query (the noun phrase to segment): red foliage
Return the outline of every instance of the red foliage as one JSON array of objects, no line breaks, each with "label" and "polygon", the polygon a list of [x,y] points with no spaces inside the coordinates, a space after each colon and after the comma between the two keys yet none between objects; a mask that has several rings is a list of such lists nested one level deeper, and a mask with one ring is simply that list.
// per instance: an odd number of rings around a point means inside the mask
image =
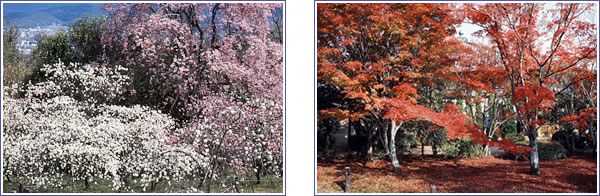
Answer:
[{"label": "red foliage", "polygon": [[535,176],[529,175],[529,163],[524,161],[505,160],[493,157],[455,159],[451,160],[436,158],[411,157],[401,164],[401,174],[394,174],[388,161],[380,160],[365,164],[356,160],[334,160],[327,163],[318,161],[317,168],[317,188],[319,193],[328,192],[342,192],[341,188],[337,183],[342,183],[344,178],[342,174],[343,168],[347,166],[351,167],[351,186],[352,192],[381,193],[428,193],[430,185],[435,184],[439,193],[594,193],[597,189],[597,171],[595,158],[590,157],[577,156],[554,161],[540,161],[544,176]]},{"label": "red foliage", "polygon": [[554,91],[551,90],[545,87],[539,86],[535,86],[528,85],[524,86],[517,87],[515,91],[511,100],[512,104],[517,105],[517,109],[522,113],[528,113],[535,110],[540,109],[538,110],[546,111],[550,109],[554,106]]},{"label": "red foliage", "polygon": [[588,128],[589,128],[589,123],[591,122],[595,122],[597,119],[596,114],[597,108],[595,107],[591,107],[593,108],[587,108],[582,110],[579,114],[575,114],[569,115],[560,119],[560,120],[564,122],[568,122],[572,123],[577,126],[579,130],[584,130]]}]

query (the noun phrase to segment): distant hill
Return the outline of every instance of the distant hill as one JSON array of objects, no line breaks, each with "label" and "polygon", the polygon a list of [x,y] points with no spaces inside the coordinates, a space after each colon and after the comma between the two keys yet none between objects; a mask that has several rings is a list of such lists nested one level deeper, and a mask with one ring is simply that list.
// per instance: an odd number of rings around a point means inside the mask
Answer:
[{"label": "distant hill", "polygon": [[84,16],[88,13],[93,16],[104,15],[104,11],[100,10],[101,4],[79,3],[81,4],[71,3],[59,4],[61,3],[51,4],[43,3],[37,4],[19,3],[17,4],[5,3],[3,8],[4,12],[3,20],[16,25],[22,28],[27,28],[39,26],[45,26],[53,24],[52,23],[65,25],[74,21],[78,18]]}]

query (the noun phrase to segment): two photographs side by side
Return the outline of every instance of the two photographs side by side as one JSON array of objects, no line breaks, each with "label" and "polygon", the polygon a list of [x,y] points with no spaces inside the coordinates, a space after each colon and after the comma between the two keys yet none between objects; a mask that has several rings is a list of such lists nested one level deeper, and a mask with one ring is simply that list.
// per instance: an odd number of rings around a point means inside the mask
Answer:
[{"label": "two photographs side by side", "polygon": [[[563,2],[339,1],[289,1],[136,1],[132,2],[52,1],[36,2],[2,1],[2,104],[1,126],[2,194],[233,194],[237,195],[442,194],[482,193],[503,194],[598,194],[598,188],[598,83],[598,1]],[[305,17],[312,6],[314,18]],[[296,9],[287,13],[286,4]],[[287,143],[286,135],[295,139]]]}]

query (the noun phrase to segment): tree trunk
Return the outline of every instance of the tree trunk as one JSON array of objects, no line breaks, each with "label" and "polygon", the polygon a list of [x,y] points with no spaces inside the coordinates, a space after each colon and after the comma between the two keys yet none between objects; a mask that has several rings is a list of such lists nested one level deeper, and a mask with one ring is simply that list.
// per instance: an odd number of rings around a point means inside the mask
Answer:
[{"label": "tree trunk", "polygon": [[367,150],[366,159],[367,157],[367,162],[372,162],[373,160],[373,139],[372,134],[373,136],[372,129],[373,128],[367,128],[369,129],[367,139],[367,147],[366,152]]},{"label": "tree trunk", "polygon": [[569,137],[569,150],[571,154],[575,154],[576,149],[575,148],[575,139],[574,141],[575,137],[579,134],[577,134],[573,131],[575,130],[571,131],[570,130]]},{"label": "tree trunk", "polygon": [[84,190],[88,190],[89,188],[89,176],[86,176],[84,180],[84,186],[85,184]]},{"label": "tree trunk", "polygon": [[399,128],[399,125],[398,125],[394,122],[393,121],[389,130],[390,132],[389,137],[390,137],[388,141],[389,145],[389,152],[388,154],[392,163],[394,173],[398,174],[401,172],[400,167],[399,161],[397,155],[395,144],[395,136]]},{"label": "tree trunk", "polygon": [[424,147],[425,145],[423,141],[421,143],[421,155],[424,156]]},{"label": "tree trunk", "polygon": [[530,142],[530,146],[532,149],[532,151],[530,151],[530,174],[535,175],[541,175],[539,165],[538,147],[537,142],[537,135],[538,135],[537,131],[537,127],[534,125],[530,126],[529,127],[529,134],[528,134]]},{"label": "tree trunk", "polygon": [[260,184],[261,182],[260,176],[262,171],[262,166],[259,166],[255,175],[256,175],[257,182],[256,183],[256,184]]},{"label": "tree trunk", "polygon": [[331,151],[330,147],[331,145],[331,141],[330,143],[331,136],[330,134],[326,134],[325,139],[325,150],[324,155],[325,159],[329,160],[330,156],[330,151]]},{"label": "tree trunk", "polygon": [[345,157],[347,157],[351,154],[351,150],[350,147],[351,145],[350,140],[352,133],[351,135],[352,131],[351,133],[352,127],[352,122],[350,118],[348,120],[348,124],[347,141],[347,153]]}]

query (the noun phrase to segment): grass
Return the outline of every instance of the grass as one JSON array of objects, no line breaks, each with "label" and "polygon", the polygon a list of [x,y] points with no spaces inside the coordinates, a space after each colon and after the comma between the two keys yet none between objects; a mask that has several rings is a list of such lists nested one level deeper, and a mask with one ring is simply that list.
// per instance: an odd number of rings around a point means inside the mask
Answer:
[{"label": "grass", "polygon": [[[63,177],[62,182],[66,185],[61,188],[51,187],[40,187],[35,190],[36,193],[115,193],[119,191],[112,189],[112,181],[104,179],[96,179],[90,180],[90,186],[86,190],[83,182],[75,182],[69,177]],[[283,193],[283,179],[274,175],[261,176],[261,183],[257,185],[255,180],[249,181],[244,181],[240,182],[242,193]],[[130,181],[132,190],[127,190],[122,192],[139,193],[150,192],[155,193],[186,192],[190,186],[197,188],[200,183],[199,181],[187,180],[180,182],[168,184],[167,182],[161,182],[156,185],[156,189],[153,191],[148,190],[144,191],[141,183],[134,180]],[[13,183],[3,180],[3,193],[11,193],[18,189],[18,183]],[[230,190],[225,189],[219,184],[213,183],[210,190],[214,193],[225,192],[230,192]],[[20,181],[23,179],[18,179],[10,178],[14,181]]]},{"label": "grass", "polygon": [[343,169],[347,166],[351,166],[351,177],[350,192],[359,193],[430,193],[430,185],[436,185],[438,193],[592,193],[596,192],[597,184],[596,158],[592,156],[575,156],[560,160],[540,162],[542,176],[533,176],[529,174],[529,162],[500,159],[492,156],[476,158],[448,159],[437,157],[421,157],[413,156],[405,158],[401,164],[401,173],[393,174],[389,160],[377,160],[368,164],[356,159],[345,160],[341,159],[328,162],[319,162],[317,166],[317,193],[338,193],[343,192],[344,182]]}]

